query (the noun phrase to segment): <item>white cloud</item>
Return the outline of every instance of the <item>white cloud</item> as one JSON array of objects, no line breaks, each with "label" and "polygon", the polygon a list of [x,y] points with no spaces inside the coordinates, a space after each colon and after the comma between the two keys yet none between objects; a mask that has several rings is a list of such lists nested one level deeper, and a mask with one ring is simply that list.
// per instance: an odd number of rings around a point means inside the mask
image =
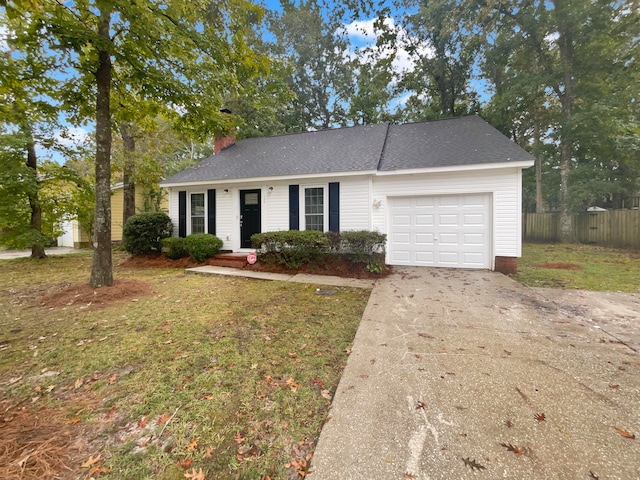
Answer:
[{"label": "white cloud", "polygon": [[89,139],[89,133],[84,129],[80,127],[67,127],[66,129],[60,132],[56,137],[56,142],[62,146],[67,148],[71,148],[79,146],[85,144]]},{"label": "white cloud", "polygon": [[[343,26],[339,34],[344,34],[348,37],[351,47],[346,56],[351,59],[359,58],[364,63],[374,61],[375,57],[388,58],[395,52],[388,46],[377,47],[376,43],[382,32],[376,25],[377,19],[359,20]],[[433,48],[425,42],[420,42],[401,27],[396,25],[393,17],[388,17],[383,20],[384,28],[396,33],[395,57],[392,64],[393,73],[397,76],[404,72],[415,70],[415,59],[433,56]],[[412,45],[415,49],[413,54],[409,53],[409,49]]]},{"label": "white cloud", "polygon": [[6,52],[9,51],[9,46],[7,42],[7,40],[9,36],[9,29],[5,26],[0,24],[0,51]]}]

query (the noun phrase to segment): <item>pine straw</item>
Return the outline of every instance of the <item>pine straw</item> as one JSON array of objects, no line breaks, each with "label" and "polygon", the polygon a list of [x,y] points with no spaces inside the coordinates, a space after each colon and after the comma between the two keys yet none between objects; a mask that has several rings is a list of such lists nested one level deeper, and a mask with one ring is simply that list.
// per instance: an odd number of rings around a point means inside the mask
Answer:
[{"label": "pine straw", "polygon": [[114,303],[133,300],[153,293],[150,284],[143,281],[132,279],[119,279],[115,281],[113,286],[94,289],[87,284],[65,284],[56,286],[50,289],[43,295],[38,298],[38,302],[41,306],[50,307],[80,306],[84,308],[93,307],[103,308]]},{"label": "pine straw", "polygon": [[73,439],[68,423],[61,417],[50,410],[42,409],[38,410],[31,407],[7,407],[7,401],[0,403],[2,415],[0,419],[0,479],[18,479],[27,480],[60,478],[60,474],[64,471],[69,471],[67,464],[70,460],[70,450]]}]

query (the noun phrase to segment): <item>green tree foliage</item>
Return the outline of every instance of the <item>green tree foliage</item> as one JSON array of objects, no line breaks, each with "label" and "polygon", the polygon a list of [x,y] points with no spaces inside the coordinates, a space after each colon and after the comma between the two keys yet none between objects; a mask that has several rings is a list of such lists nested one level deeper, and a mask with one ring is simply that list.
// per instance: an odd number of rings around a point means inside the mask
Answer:
[{"label": "green tree foliage", "polygon": [[463,18],[456,18],[454,14],[457,4],[456,0],[423,0],[418,3],[418,11],[407,18],[406,28],[410,42],[408,49],[415,62],[415,68],[405,73],[400,83],[400,87],[409,94],[403,113],[405,119],[415,121],[457,116],[475,113],[480,109],[476,96],[469,83],[473,75],[472,69],[479,46],[475,36],[464,30],[462,26]]},{"label": "green tree foliage", "polygon": [[[599,199],[624,192],[629,193],[637,189],[640,170],[637,155],[638,131],[637,102],[640,84],[637,69],[639,14],[630,2],[580,1],[569,3],[559,1],[526,3],[489,1],[481,5],[471,2],[460,2],[457,18],[467,18],[464,24],[467,30],[482,33],[484,40],[484,75],[491,81],[494,91],[487,113],[494,123],[522,145],[534,151],[540,160],[536,177],[540,185],[544,176],[543,167],[547,167],[547,178],[559,181],[547,185],[547,196],[558,194],[558,204],[561,214],[561,235],[567,241],[571,230],[571,212],[585,207]],[[538,209],[543,202],[541,191],[536,191]],[[560,175],[552,174],[549,167]]]},{"label": "green tree foliage", "polygon": [[287,132],[295,132],[333,127],[347,124],[346,104],[352,87],[352,71],[348,56],[348,46],[346,41],[338,32],[341,25],[337,18],[327,19],[321,5],[315,0],[303,0],[299,2],[288,0],[281,0],[282,12],[270,11],[268,20],[270,32],[274,35],[276,41],[271,44],[271,51],[278,58],[285,62],[288,67],[287,82],[295,97],[286,110],[282,112],[280,121]]},{"label": "green tree foliage", "polygon": [[[111,253],[110,195],[112,130],[114,119],[123,122],[133,122],[140,105],[147,101],[162,105],[173,117],[178,127],[203,138],[228,129],[228,120],[220,111],[224,97],[238,93],[241,88],[238,79],[250,78],[268,68],[268,59],[253,52],[246,41],[246,30],[259,21],[263,13],[261,8],[244,0],[229,0],[222,2],[169,0],[160,4],[151,1],[133,2],[126,0],[79,0],[71,2],[50,2],[39,0],[16,0],[4,2],[8,18],[25,20],[29,28],[19,32],[26,41],[37,43],[47,42],[52,50],[67,62],[67,79],[62,90],[69,113],[78,121],[89,119],[95,120],[96,153],[95,158],[95,183],[94,254],[91,281],[92,286],[112,285],[113,281]],[[113,97],[120,99],[118,105],[113,105]]]}]

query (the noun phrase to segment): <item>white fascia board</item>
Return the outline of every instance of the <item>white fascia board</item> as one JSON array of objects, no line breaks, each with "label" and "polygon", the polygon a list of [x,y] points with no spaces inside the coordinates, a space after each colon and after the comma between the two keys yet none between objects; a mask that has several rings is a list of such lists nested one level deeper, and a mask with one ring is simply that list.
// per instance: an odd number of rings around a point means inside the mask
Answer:
[{"label": "white fascia board", "polygon": [[407,169],[402,169],[390,171],[379,171],[375,172],[375,176],[413,175],[428,173],[455,172],[459,172],[483,170],[489,170],[511,168],[528,168],[534,165],[534,161],[519,161],[517,162],[507,162],[484,164],[449,166],[425,168]]},{"label": "white fascia board", "polygon": [[285,176],[261,177],[253,177],[230,179],[220,179],[205,181],[179,182],[173,183],[161,183],[160,186],[165,188],[176,187],[183,187],[209,185],[225,185],[251,183],[266,183],[282,181],[313,180],[325,178],[364,176],[377,174],[377,170],[368,170],[366,171],[338,172],[332,172],[312,174],[289,175]]}]

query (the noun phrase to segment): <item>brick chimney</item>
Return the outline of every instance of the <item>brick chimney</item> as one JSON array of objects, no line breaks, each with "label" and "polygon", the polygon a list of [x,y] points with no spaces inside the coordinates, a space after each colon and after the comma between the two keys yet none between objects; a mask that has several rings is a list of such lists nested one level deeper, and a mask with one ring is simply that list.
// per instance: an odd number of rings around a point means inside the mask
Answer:
[{"label": "brick chimney", "polygon": [[218,154],[223,150],[235,144],[235,132],[231,132],[225,136],[217,135],[214,141],[214,154]]},{"label": "brick chimney", "polygon": [[[214,142],[214,155],[219,153],[223,150],[235,144],[235,133],[232,129],[227,135],[216,135]],[[225,115],[231,115],[232,113],[228,108],[224,108],[219,111]]]}]

